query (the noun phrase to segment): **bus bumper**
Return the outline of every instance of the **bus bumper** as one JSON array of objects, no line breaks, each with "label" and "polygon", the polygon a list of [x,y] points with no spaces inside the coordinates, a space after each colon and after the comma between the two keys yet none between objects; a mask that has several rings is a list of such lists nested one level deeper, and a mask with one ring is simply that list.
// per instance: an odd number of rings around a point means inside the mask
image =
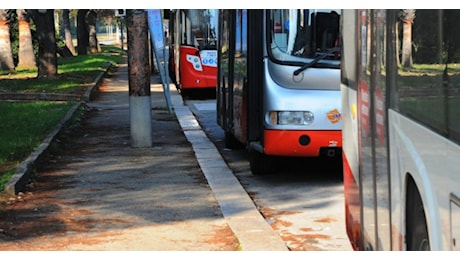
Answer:
[{"label": "bus bumper", "polygon": [[319,157],[324,155],[330,157],[341,156],[341,154],[334,154],[338,151],[341,151],[342,143],[342,134],[340,130],[327,131],[283,130],[265,130],[264,135],[264,153],[268,155],[283,156],[308,157]]}]

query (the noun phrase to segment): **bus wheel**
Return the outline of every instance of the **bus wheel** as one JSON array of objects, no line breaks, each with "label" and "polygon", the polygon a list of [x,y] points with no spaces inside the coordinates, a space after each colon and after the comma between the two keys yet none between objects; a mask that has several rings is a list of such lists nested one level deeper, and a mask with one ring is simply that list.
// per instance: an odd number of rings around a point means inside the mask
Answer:
[{"label": "bus wheel", "polygon": [[192,96],[193,92],[192,94],[192,90],[188,89],[186,89],[180,88],[180,93],[183,98],[190,98],[188,97]]},{"label": "bus wheel", "polygon": [[244,148],[243,142],[242,144],[231,132],[225,131],[225,144],[226,148],[233,149],[240,149]]},{"label": "bus wheel", "polygon": [[427,227],[426,222],[426,218],[421,198],[418,190],[413,180],[411,178],[407,187],[406,221],[406,235],[407,251],[429,251],[430,247]]},{"label": "bus wheel", "polygon": [[272,174],[276,172],[277,170],[277,164],[275,159],[277,159],[272,156],[269,156],[256,151],[250,151],[249,153],[249,157],[250,167],[253,175],[263,175]]}]

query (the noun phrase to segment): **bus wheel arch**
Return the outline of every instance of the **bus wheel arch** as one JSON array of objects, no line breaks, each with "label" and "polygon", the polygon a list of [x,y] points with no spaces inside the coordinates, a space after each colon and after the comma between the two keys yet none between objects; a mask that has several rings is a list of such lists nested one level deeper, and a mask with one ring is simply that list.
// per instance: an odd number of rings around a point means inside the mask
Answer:
[{"label": "bus wheel arch", "polygon": [[274,156],[270,156],[260,152],[250,149],[248,153],[249,160],[251,171],[253,175],[266,175],[276,173],[278,170],[278,164],[276,159]]},{"label": "bus wheel arch", "polygon": [[419,190],[414,180],[410,174],[407,177],[406,189],[405,226],[405,230],[406,250],[411,251],[429,251],[430,249],[429,237],[427,225],[426,217],[424,209]]},{"label": "bus wheel arch", "polygon": [[224,136],[224,140],[226,148],[233,149],[241,149],[245,148],[244,144],[237,139],[234,134],[229,131],[225,131]]}]

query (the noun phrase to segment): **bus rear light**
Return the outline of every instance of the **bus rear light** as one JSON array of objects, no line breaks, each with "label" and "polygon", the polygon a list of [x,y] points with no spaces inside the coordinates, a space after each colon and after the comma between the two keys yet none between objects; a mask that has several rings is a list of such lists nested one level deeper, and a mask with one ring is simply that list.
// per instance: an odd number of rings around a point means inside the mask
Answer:
[{"label": "bus rear light", "polygon": [[203,71],[203,69],[201,63],[200,57],[188,54],[186,56],[186,60],[190,63],[191,63],[194,69],[198,71]]}]

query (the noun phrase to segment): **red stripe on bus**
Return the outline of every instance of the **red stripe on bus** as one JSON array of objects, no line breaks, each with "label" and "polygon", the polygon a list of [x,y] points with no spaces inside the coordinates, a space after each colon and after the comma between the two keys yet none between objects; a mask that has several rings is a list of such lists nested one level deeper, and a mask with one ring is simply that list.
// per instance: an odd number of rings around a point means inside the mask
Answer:
[{"label": "red stripe on bus", "polygon": [[361,212],[360,202],[359,191],[357,183],[350,166],[345,153],[342,153],[343,163],[343,175],[344,191],[345,211],[346,231],[352,246],[354,250],[362,250],[362,235],[360,219],[360,210]]}]

